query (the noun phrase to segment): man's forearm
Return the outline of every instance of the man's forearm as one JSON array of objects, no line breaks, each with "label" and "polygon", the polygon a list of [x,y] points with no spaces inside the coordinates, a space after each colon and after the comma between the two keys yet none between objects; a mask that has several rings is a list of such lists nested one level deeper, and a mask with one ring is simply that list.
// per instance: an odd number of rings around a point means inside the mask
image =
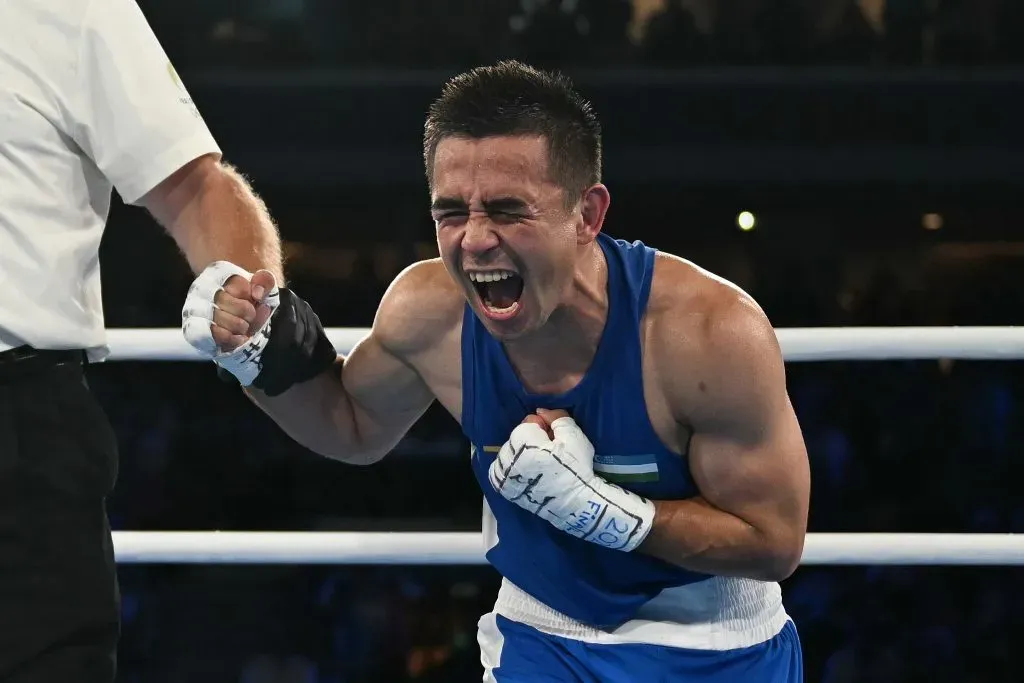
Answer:
[{"label": "man's forearm", "polygon": [[168,195],[179,200],[168,203],[176,209],[159,218],[185,255],[193,271],[198,273],[213,261],[222,260],[229,261],[251,272],[263,269],[269,270],[280,284],[284,284],[280,237],[265,205],[238,172],[226,164],[208,160],[178,177],[169,179]]},{"label": "man's forearm", "polygon": [[651,555],[694,572],[743,577],[778,582],[791,574],[799,560],[799,553],[791,542],[784,542],[772,537],[736,516],[713,507],[701,498],[655,502],[655,520],[650,533],[636,551]]},{"label": "man's forearm", "polygon": [[311,380],[294,386],[279,396],[271,397],[258,390],[250,388],[245,390],[246,395],[286,433],[297,442],[315,453],[350,464],[370,464],[382,458],[384,453],[364,447],[353,405],[342,384],[341,373],[344,358],[339,356],[337,363],[330,370]]}]

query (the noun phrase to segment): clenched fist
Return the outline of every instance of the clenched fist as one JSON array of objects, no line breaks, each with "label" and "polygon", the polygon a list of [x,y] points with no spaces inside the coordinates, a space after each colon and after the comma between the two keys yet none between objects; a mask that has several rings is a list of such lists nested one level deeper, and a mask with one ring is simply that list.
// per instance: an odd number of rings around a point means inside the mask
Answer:
[{"label": "clenched fist", "polygon": [[528,416],[511,434],[489,469],[489,481],[492,487],[506,499],[523,509],[546,520],[563,532],[604,547],[628,552],[634,549],[645,539],[653,523],[655,509],[652,502],[605,480],[593,471],[594,447],[573,419],[562,411],[543,411],[537,416]]},{"label": "clenched fist", "polygon": [[219,261],[212,264],[199,274],[189,289],[182,312],[182,327],[185,338],[193,347],[233,374],[245,386],[250,385],[261,370],[260,356],[268,341],[269,322],[280,301],[280,293],[273,275],[268,271],[262,270],[252,274],[229,262]]},{"label": "clenched fist", "polygon": [[182,313],[185,337],[198,349],[207,353],[231,352],[246,342],[267,322],[277,304],[278,290],[274,276],[269,271],[261,270],[251,274],[227,262],[216,262],[200,273],[189,290]]},{"label": "clenched fist", "polygon": [[212,264],[199,275],[190,288],[182,312],[182,330],[188,343],[236,378],[241,385],[261,390],[268,396],[277,396],[296,384],[308,381],[332,367],[337,359],[337,353],[319,319],[308,304],[288,288],[278,286],[272,274],[262,270],[253,275],[229,262],[220,261]]}]

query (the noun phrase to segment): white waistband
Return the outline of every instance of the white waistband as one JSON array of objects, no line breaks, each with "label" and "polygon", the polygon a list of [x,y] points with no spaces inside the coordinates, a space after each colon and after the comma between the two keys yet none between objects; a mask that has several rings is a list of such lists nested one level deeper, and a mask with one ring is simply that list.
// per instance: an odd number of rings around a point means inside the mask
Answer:
[{"label": "white waistband", "polygon": [[641,643],[702,650],[726,650],[747,647],[767,641],[782,630],[789,618],[782,603],[780,585],[775,583],[728,577],[714,577],[704,581],[664,590],[640,609],[635,618],[610,631],[593,628],[550,608],[507,580],[503,580],[493,611],[511,620],[528,625],[544,633],[592,643]]}]

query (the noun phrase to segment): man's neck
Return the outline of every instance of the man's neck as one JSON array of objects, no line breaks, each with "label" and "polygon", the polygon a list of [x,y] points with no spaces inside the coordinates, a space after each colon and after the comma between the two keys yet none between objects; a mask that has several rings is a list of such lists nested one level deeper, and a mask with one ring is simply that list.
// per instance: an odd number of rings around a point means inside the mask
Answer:
[{"label": "man's neck", "polygon": [[[506,343],[507,352],[525,381],[534,376],[552,373],[584,373],[593,360],[607,320],[609,298],[607,289],[608,269],[603,250],[594,242],[589,248],[589,253],[579,261],[573,280],[564,298],[564,303],[555,310],[543,327],[531,335]],[[538,376],[537,381],[548,383]]]}]

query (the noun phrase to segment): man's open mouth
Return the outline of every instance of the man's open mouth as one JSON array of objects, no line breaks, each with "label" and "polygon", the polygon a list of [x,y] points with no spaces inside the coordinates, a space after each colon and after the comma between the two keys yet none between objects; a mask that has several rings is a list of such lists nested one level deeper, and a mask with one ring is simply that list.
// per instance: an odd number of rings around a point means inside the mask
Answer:
[{"label": "man's open mouth", "polygon": [[523,278],[517,273],[507,270],[492,270],[467,272],[468,277],[478,294],[488,316],[497,319],[506,319],[512,317],[520,309],[520,300],[524,287]]}]

